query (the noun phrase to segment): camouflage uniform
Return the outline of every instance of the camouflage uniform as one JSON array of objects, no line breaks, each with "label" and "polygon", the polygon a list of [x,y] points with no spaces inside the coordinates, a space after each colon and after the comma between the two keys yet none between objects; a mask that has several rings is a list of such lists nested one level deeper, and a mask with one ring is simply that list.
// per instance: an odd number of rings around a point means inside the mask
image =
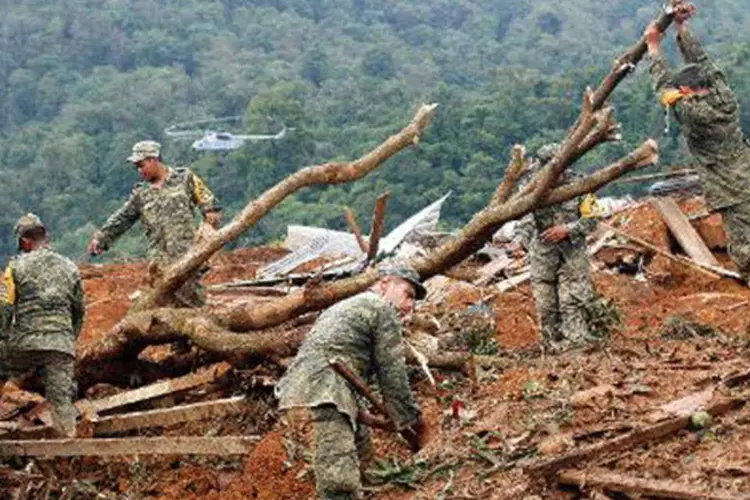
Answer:
[{"label": "camouflage uniform", "polygon": [[412,425],[420,416],[419,408],[409,386],[405,362],[401,322],[395,309],[374,292],[368,291],[338,303],[323,313],[307,336],[297,356],[275,389],[282,410],[300,407],[312,408],[316,438],[315,469],[318,494],[324,499],[347,499],[356,498],[360,483],[360,463],[373,455],[368,428],[357,423],[357,415],[360,405],[357,396],[346,380],[329,366],[329,359],[339,358],[354,372],[366,380],[374,375],[377,381],[390,416],[399,430]]},{"label": "camouflage uniform", "polygon": [[43,377],[46,398],[51,402],[56,429],[60,434],[69,436],[74,433],[77,412],[73,404],[75,389],[73,378],[75,355],[75,341],[81,330],[85,311],[82,285],[79,273],[75,263],[45,247],[15,256],[10,262],[4,273],[4,286],[0,287],[3,302],[6,306],[3,311],[3,324],[7,326],[8,370],[17,377],[31,371],[39,371]]},{"label": "camouflage uniform", "polygon": [[[195,235],[194,209],[196,205],[203,214],[220,209],[217,199],[198,176],[187,169],[170,169],[163,186],[157,188],[146,182],[137,183],[129,198],[121,208],[114,213],[94,236],[99,242],[102,249],[106,250],[139,219],[145,230],[148,243],[148,257],[151,261],[151,270],[157,274],[164,270],[169,264],[185,254],[192,245]],[[179,305],[193,307],[201,306],[204,302],[198,286],[198,275],[189,281],[175,294]]]},{"label": "camouflage uniform", "polygon": [[[690,33],[686,32],[677,36],[678,45],[684,60],[701,74],[708,82],[709,94],[704,96],[688,96],[678,100],[674,105],[674,113],[691,152],[698,161],[697,169],[702,180],[706,201],[712,209],[721,212],[729,241],[729,253],[745,280],[750,279],[750,151],[741,128],[739,104],[724,75],[711,61],[701,45]],[[660,93],[674,87],[672,74],[663,55],[659,54],[652,58],[650,70],[655,91]]]},{"label": "camouflage uniform", "polygon": [[[544,343],[552,348],[567,344],[580,345],[590,336],[584,309],[593,296],[593,285],[591,280],[589,259],[585,237],[597,227],[596,219],[582,217],[579,212],[581,199],[575,198],[556,205],[538,209],[522,219],[517,229],[516,241],[526,248],[530,256],[531,283]],[[569,237],[560,243],[545,243],[540,236],[544,231],[556,225],[565,225],[569,231]],[[537,158],[530,172],[538,172],[544,164]],[[568,183],[573,174],[565,171],[561,183]],[[542,160],[548,162],[552,155],[548,153]]]}]

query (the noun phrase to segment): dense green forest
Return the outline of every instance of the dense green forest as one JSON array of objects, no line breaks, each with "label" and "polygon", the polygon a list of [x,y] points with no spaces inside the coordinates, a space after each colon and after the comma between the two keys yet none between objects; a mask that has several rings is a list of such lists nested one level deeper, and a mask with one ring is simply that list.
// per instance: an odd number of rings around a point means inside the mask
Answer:
[{"label": "dense green forest", "polygon": [[[403,126],[421,102],[440,102],[439,116],[419,146],[393,159],[366,179],[351,185],[306,190],[281,205],[240,241],[242,245],[279,238],[289,222],[344,228],[343,205],[355,206],[364,225],[378,193],[392,189],[388,223],[392,225],[451,189],[454,193],[444,209],[445,226],[458,226],[483,206],[500,178],[512,143],[524,142],[530,150],[549,140],[560,139],[576,115],[583,87],[596,83],[610,68],[612,59],[635,39],[660,7],[655,0],[620,0],[616,2],[516,0],[3,0],[0,30],[0,254],[14,253],[11,228],[18,216],[29,210],[39,213],[54,232],[56,247],[73,258],[82,258],[90,234],[124,201],[138,177],[123,161],[135,140],[160,139],[167,163],[193,166],[220,197],[229,217],[266,188],[302,166],[329,160],[354,158]],[[746,111],[750,102],[750,16],[742,0],[696,0],[700,11],[693,27],[728,74]],[[619,88],[613,100],[626,137],[624,143],[600,148],[577,169],[611,160],[647,137],[662,134],[663,116],[650,89],[645,64]],[[244,116],[229,132],[275,133],[283,124],[295,130],[279,142],[251,143],[226,155],[191,151],[190,143],[166,137],[163,130],[172,124],[228,115]],[[689,161],[673,130],[662,139],[664,163]],[[137,231],[117,245],[111,256],[138,255],[143,249]],[[666,42],[674,56],[672,36]]]}]

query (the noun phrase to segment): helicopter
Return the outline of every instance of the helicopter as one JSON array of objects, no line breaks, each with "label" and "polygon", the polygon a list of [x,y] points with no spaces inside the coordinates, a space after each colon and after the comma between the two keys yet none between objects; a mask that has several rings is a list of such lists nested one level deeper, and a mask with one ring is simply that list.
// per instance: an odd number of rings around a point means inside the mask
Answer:
[{"label": "helicopter", "polygon": [[186,127],[198,125],[205,123],[213,123],[234,121],[238,121],[242,118],[238,116],[227,117],[203,120],[172,125],[164,130],[164,134],[169,137],[178,138],[187,138],[199,136],[199,138],[192,143],[191,148],[197,151],[228,151],[237,149],[243,146],[247,140],[252,142],[268,140],[279,140],[284,137],[289,129],[285,125],[277,134],[234,134],[222,131],[190,129],[186,130],[178,130]]}]

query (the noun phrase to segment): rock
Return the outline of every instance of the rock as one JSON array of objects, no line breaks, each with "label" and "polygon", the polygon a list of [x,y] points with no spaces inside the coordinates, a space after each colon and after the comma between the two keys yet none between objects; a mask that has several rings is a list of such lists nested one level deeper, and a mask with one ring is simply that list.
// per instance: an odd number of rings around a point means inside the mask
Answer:
[{"label": "rock", "polygon": [[616,392],[614,386],[607,384],[602,384],[586,390],[580,391],[572,395],[570,399],[571,406],[574,408],[593,407],[600,407],[608,403]]},{"label": "rock", "polygon": [[548,437],[541,441],[537,447],[538,453],[543,456],[558,455],[563,453],[570,449],[574,446],[574,441],[571,434],[564,433],[560,433]]}]

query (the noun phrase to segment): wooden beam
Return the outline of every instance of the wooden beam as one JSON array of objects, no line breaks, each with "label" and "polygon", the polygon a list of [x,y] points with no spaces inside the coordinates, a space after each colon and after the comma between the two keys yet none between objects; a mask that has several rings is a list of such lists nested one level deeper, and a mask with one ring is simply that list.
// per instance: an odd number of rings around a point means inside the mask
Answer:
[{"label": "wooden beam", "polygon": [[682,212],[676,202],[671,198],[654,198],[650,201],[660,214],[662,218],[678,241],[680,245],[691,258],[698,263],[704,265],[720,267],[720,264],[687,218]]},{"label": "wooden beam", "polygon": [[345,207],[345,214],[348,226],[350,230],[354,235],[356,239],[358,245],[363,253],[368,253],[368,243],[365,241],[360,228],[356,220],[355,216],[353,212],[349,207]]},{"label": "wooden beam", "polygon": [[108,435],[131,430],[158,427],[163,427],[190,421],[219,418],[243,413],[246,409],[244,396],[230,398],[185,405],[169,408],[137,412],[120,415],[116,415],[102,418],[95,422],[94,435]]},{"label": "wooden beam", "polygon": [[[536,460],[524,467],[524,471],[532,475],[540,475],[547,476],[552,475],[561,469],[577,466],[583,462],[595,456],[634,448],[648,442],[657,440],[675,433],[690,425],[690,416],[677,416],[654,424],[644,426],[626,434],[588,446],[573,450],[561,456],[543,460]],[[736,398],[728,399],[722,398],[708,407],[704,410],[714,417],[720,416],[747,403],[747,398]]]},{"label": "wooden beam", "polygon": [[222,437],[156,437],[73,439],[51,440],[0,440],[0,457],[29,456],[47,457],[80,456],[163,455],[221,455],[244,454],[252,450],[261,438],[257,436],[226,436]]},{"label": "wooden beam", "polygon": [[216,381],[225,375],[232,368],[230,364],[223,362],[211,366],[203,370],[178,378],[163,381],[129,391],[93,401],[83,400],[75,404],[82,412],[84,408],[89,408],[98,413],[170,394],[190,389]]},{"label": "wooden beam", "polygon": [[380,237],[384,227],[386,210],[390,191],[386,191],[377,198],[376,205],[374,212],[369,239],[367,257],[368,261],[373,261],[378,254]]},{"label": "wooden beam", "polygon": [[558,480],[560,484],[577,486],[581,489],[587,488],[602,488],[607,491],[627,494],[639,498],[643,496],[668,499],[691,500],[750,500],[750,495],[746,494],[713,488],[705,488],[698,485],[680,483],[676,481],[637,478],[602,470],[591,471],[563,470],[558,475]]}]

